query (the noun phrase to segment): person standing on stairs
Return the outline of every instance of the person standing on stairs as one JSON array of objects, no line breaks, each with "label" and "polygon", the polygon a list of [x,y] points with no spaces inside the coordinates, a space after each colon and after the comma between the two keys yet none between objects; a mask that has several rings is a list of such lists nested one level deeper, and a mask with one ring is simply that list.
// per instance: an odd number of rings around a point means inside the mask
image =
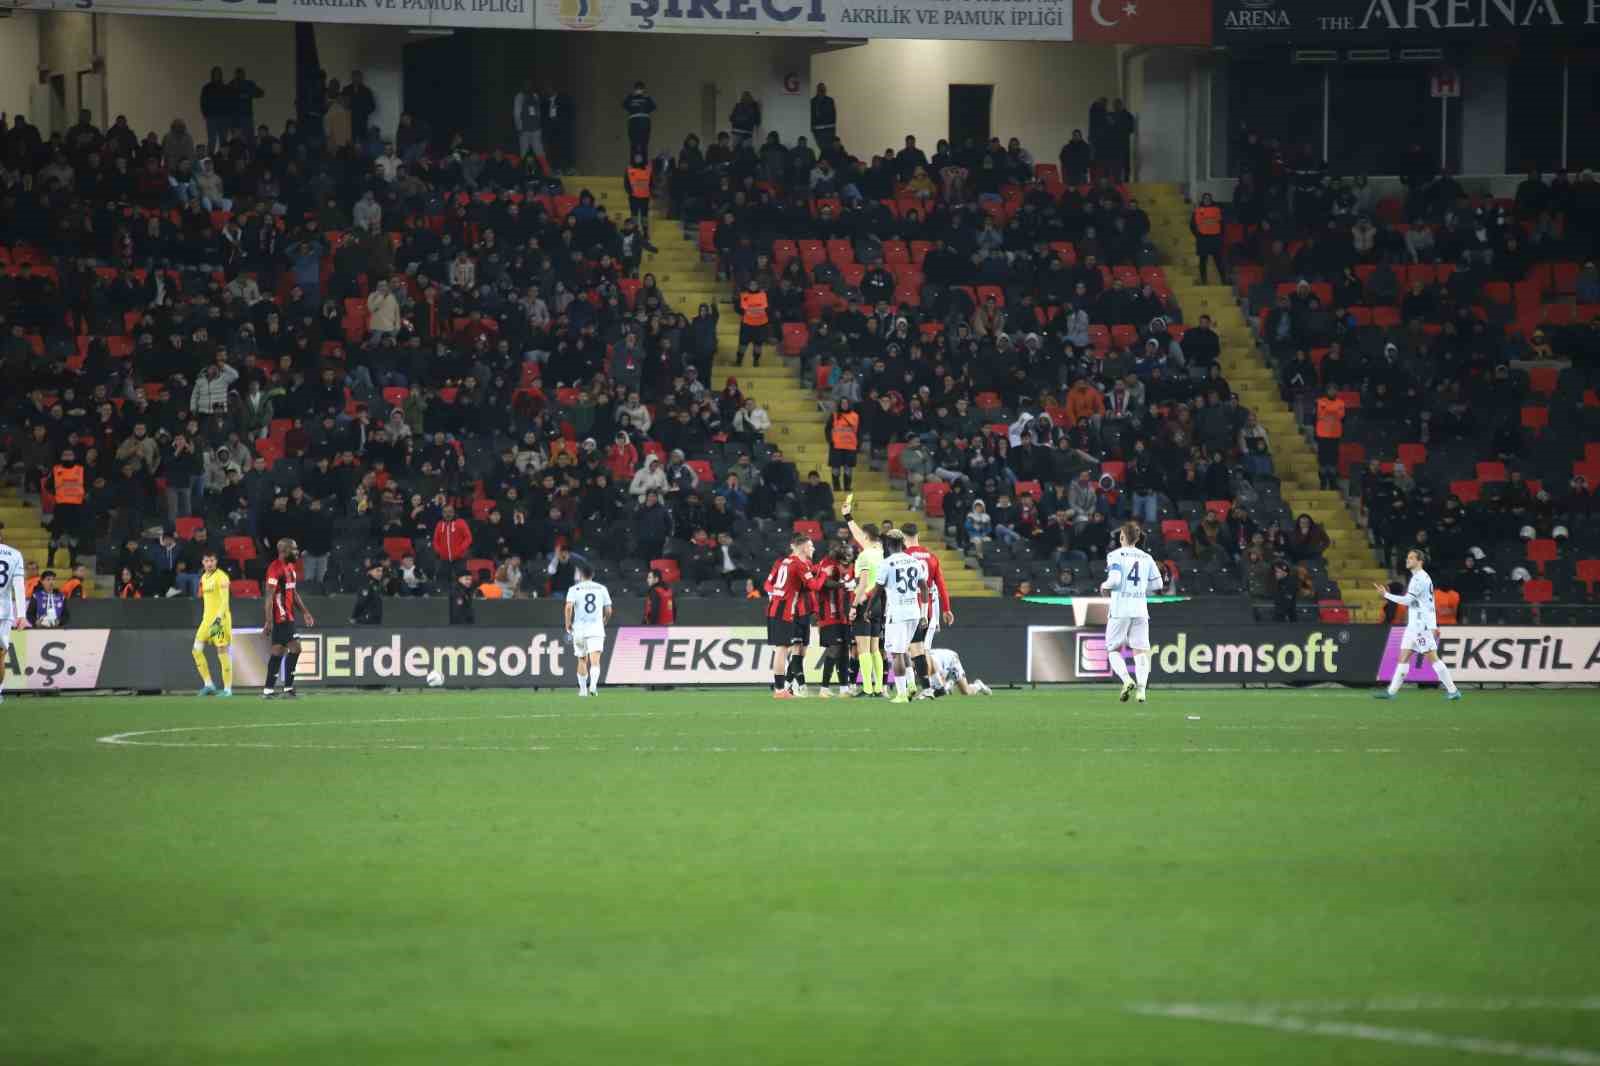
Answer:
[{"label": "person standing on stairs", "polygon": [[853,488],[853,474],[857,459],[860,435],[860,415],[853,410],[849,401],[841,398],[837,401],[835,410],[828,419],[827,434],[830,451],[829,461],[833,489],[848,491]]},{"label": "person standing on stairs", "polygon": [[1212,194],[1205,192],[1192,214],[1189,227],[1195,236],[1200,285],[1208,285],[1207,270],[1207,258],[1216,264],[1219,282],[1226,285],[1226,271],[1222,260],[1223,246],[1223,209],[1215,204]]},{"label": "person standing on stairs", "polygon": [[652,120],[651,116],[657,109],[656,103],[651,95],[647,92],[643,81],[637,81],[622,103],[626,116],[630,158],[640,156],[648,160]]},{"label": "person standing on stairs", "polygon": [[521,155],[545,156],[542,129],[544,103],[535,89],[532,79],[528,79],[513,101],[514,125],[518,135],[519,151]]},{"label": "person standing on stairs", "polygon": [[648,157],[641,153],[635,153],[629,166],[625,169],[624,178],[627,190],[631,218],[636,222],[641,232],[647,241],[649,234],[649,217],[651,197],[652,173]]},{"label": "person standing on stairs", "polygon": [[758,279],[753,276],[747,283],[746,291],[739,293],[741,320],[738,350],[736,356],[736,366],[743,366],[747,346],[751,348],[753,365],[759,367],[763,347],[767,337],[769,321],[769,295],[762,289]]},{"label": "person standing on stairs", "polygon": [[828,157],[832,150],[837,127],[837,111],[834,99],[828,95],[826,84],[819,82],[816,87],[816,92],[810,103],[810,124],[817,151],[822,157]]},{"label": "person standing on stairs", "polygon": [[1316,408],[1315,434],[1319,472],[1319,484],[1322,489],[1335,488],[1337,484],[1339,453],[1343,432],[1342,425],[1346,412],[1345,404],[1339,396],[1338,385],[1330,381],[1323,397],[1318,398]]}]

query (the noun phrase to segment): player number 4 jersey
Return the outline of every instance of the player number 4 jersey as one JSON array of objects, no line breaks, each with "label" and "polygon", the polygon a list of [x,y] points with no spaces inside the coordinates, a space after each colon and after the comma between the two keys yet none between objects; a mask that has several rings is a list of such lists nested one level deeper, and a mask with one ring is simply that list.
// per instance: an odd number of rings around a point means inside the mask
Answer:
[{"label": "player number 4 jersey", "polygon": [[[1137,548],[1117,548],[1107,556],[1107,579],[1114,582],[1110,591],[1109,618],[1132,618],[1149,619],[1147,597],[1160,591],[1164,584],[1158,564],[1149,554]],[[1112,574],[1120,574],[1120,579],[1112,578]]]},{"label": "player number 4 jersey", "polygon": [[922,616],[923,590],[927,581],[927,567],[925,563],[909,555],[903,553],[886,557],[878,569],[877,584],[883,587],[886,600],[887,622],[918,622]]}]

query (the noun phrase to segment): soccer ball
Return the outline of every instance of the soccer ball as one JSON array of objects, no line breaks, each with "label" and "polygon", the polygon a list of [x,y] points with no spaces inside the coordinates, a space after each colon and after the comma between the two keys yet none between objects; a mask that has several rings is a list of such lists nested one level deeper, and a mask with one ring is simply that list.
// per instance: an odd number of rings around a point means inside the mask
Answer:
[{"label": "soccer ball", "polygon": [[428,687],[433,688],[437,688],[443,686],[445,680],[443,674],[436,669],[431,671],[426,675],[425,682]]}]

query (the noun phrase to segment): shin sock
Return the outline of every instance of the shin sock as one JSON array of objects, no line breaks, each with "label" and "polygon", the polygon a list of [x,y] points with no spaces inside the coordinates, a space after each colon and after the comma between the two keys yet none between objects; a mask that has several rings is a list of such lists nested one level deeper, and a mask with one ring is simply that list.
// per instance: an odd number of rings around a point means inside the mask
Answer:
[{"label": "shin sock", "polygon": [[224,647],[219,650],[219,665],[223,690],[231,691],[233,680],[233,662],[231,654],[231,647]]},{"label": "shin sock", "polygon": [[820,683],[823,688],[827,688],[833,677],[837,660],[834,654],[830,653],[824,656],[821,665],[821,674]]},{"label": "shin sock", "polygon": [[209,687],[213,684],[203,645],[195,644],[192,650],[193,659],[198,672],[204,686]]},{"label": "shin sock", "polygon": [[1449,668],[1441,659],[1432,663],[1434,674],[1447,692],[1453,693],[1457,690]]},{"label": "shin sock", "polygon": [[1133,682],[1129,674],[1125,660],[1120,650],[1108,651],[1109,665],[1113,673],[1124,686]]},{"label": "shin sock", "polygon": [[283,657],[284,685],[285,690],[294,690],[295,672],[299,653],[287,651]]},{"label": "shin sock", "polygon": [[1396,666],[1387,690],[1391,695],[1397,693],[1402,686],[1409,669],[1409,660],[1402,660]]},{"label": "shin sock", "polygon": [[912,662],[917,684],[916,687],[920,689],[928,687],[929,671],[928,659],[925,654],[914,658]]},{"label": "shin sock", "polygon": [[1151,670],[1152,656],[1148,651],[1134,654],[1135,675],[1138,689],[1142,692],[1146,689]]},{"label": "shin sock", "polygon": [[284,656],[280,654],[269,654],[264,686],[268,690],[276,688],[279,682],[280,667]]}]

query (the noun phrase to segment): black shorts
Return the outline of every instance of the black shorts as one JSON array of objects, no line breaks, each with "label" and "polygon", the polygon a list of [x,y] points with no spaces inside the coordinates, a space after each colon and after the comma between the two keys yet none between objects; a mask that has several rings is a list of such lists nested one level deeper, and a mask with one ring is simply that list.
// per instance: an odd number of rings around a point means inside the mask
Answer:
[{"label": "black shorts", "polygon": [[285,646],[297,639],[295,623],[291,621],[286,622],[273,622],[271,633],[271,645]]},{"label": "black shorts", "polygon": [[767,622],[767,642],[772,646],[787,647],[797,643],[805,643],[809,641],[811,620],[809,616],[800,617],[787,621],[780,616],[769,616]]},{"label": "black shorts", "polygon": [[859,637],[864,637],[872,639],[882,639],[884,630],[884,623],[882,618],[869,615],[865,617],[858,617],[854,625],[854,636]]},{"label": "black shorts", "polygon": [[741,323],[739,337],[740,349],[750,344],[761,345],[765,344],[768,338],[768,325],[751,325]]},{"label": "black shorts", "polygon": [[829,454],[829,467],[835,469],[856,467],[858,451],[854,449],[842,449],[830,447]]},{"label": "black shorts", "polygon": [[852,626],[848,623],[826,625],[821,627],[820,642],[823,647],[848,645],[852,635]]}]

